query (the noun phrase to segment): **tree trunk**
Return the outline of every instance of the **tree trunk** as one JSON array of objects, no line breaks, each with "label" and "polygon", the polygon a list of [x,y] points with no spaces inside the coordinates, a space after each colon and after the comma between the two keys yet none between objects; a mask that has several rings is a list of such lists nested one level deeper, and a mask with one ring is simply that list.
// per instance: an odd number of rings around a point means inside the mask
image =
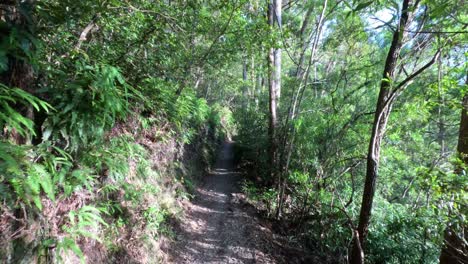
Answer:
[{"label": "tree trunk", "polygon": [[[442,249],[439,261],[440,261],[440,264],[459,264],[468,263],[468,246],[465,241],[468,241],[468,232],[466,228],[466,223],[465,223],[462,236],[457,235],[456,231],[451,228],[450,226],[445,229],[444,236],[444,245]],[[459,137],[458,141],[457,150],[463,162],[468,165],[468,94],[465,94],[462,104],[461,118],[459,132]],[[458,173],[462,173],[461,169],[457,169]],[[468,75],[465,83],[468,84]]]},{"label": "tree trunk", "polygon": [[[10,87],[19,88],[29,93],[34,94],[35,92],[34,85],[35,79],[32,65],[28,61],[27,55],[24,55],[25,59],[14,56],[8,56],[8,70],[0,74],[0,82]],[[32,12],[34,5],[34,0],[29,0],[27,1],[22,1],[19,4],[17,1],[7,2],[3,10],[0,8],[0,19],[5,20],[21,31],[31,35],[35,34],[32,31],[33,26],[30,21],[33,19]],[[26,136],[21,136],[17,131],[13,130],[7,137],[14,142],[18,144],[32,144],[32,137],[28,135]],[[17,109],[21,114],[34,121],[34,109],[32,106],[28,106]],[[22,47],[30,50],[34,49],[33,43],[28,39],[22,39]],[[10,31],[6,31],[0,32],[0,37],[7,38]],[[41,128],[36,126],[35,129],[38,135]]]},{"label": "tree trunk", "polygon": [[[284,148],[279,158],[278,165],[279,163],[279,180],[281,181],[282,176],[288,173],[289,163],[294,147],[294,140],[296,131],[293,126],[293,122],[299,110],[303,94],[308,84],[310,69],[314,64],[316,52],[321,35],[323,24],[328,3],[329,1],[325,0],[323,4],[323,8],[316,27],[314,39],[313,37],[313,30],[307,40],[303,40],[303,46],[301,52],[298,66],[295,77],[298,82],[298,86],[297,91],[293,94],[287,117],[286,118],[284,132],[282,140],[282,145]],[[283,183],[279,183],[278,186],[279,198],[278,196],[277,219],[280,216],[284,202],[285,182],[283,178]],[[307,13],[302,25],[301,32],[301,39],[305,39],[303,35],[312,11],[311,7]],[[309,45],[311,48],[311,53],[307,67],[303,70],[306,51]]]},{"label": "tree trunk", "polygon": [[[275,85],[275,94],[277,106],[279,106],[279,101],[281,93],[281,58],[282,52],[281,48],[277,47],[278,48],[274,48],[274,75],[273,77]],[[282,0],[271,0],[273,1],[274,13],[274,21],[273,23],[277,26],[279,30],[281,30],[282,24]]]},{"label": "tree trunk", "polygon": [[[33,263],[35,256],[35,251],[39,245],[39,241],[31,241],[23,236],[16,236],[16,238],[12,239],[20,230],[24,229],[28,230],[28,226],[36,216],[34,213],[27,214],[17,205],[11,209],[13,213],[13,218],[6,218],[8,222],[2,223],[7,226],[6,230],[0,234],[0,241],[1,250],[4,255],[0,256],[0,260],[5,260],[5,263],[24,263]],[[18,35],[34,36],[34,0],[26,0],[24,1],[5,1],[0,9],[0,20],[6,24],[0,31],[0,39],[7,39],[13,29],[22,33]],[[18,53],[14,55],[7,52],[8,64],[8,69],[0,74],[0,83],[12,88],[19,88],[31,94],[35,94],[35,76],[33,68],[31,64],[31,55]],[[20,145],[32,143],[34,138],[38,143],[40,140],[41,124],[45,118],[42,112],[42,116],[36,115],[33,106],[17,104],[13,106],[19,113],[29,119],[34,121],[35,138],[30,134],[24,136],[19,134],[14,128],[11,132],[3,132],[3,127],[1,127],[0,138],[7,138],[16,144]],[[21,37],[21,49],[28,50],[30,54],[34,54],[35,48],[31,38]],[[29,234],[34,238],[35,234]],[[20,221],[12,219],[20,219]]]},{"label": "tree trunk", "polygon": [[249,94],[249,87],[247,83],[248,81],[248,73],[247,56],[245,56],[243,60],[242,70],[243,82],[243,97],[244,99],[242,103],[243,104],[243,108],[247,110],[249,106],[250,99]]},{"label": "tree trunk", "polygon": [[[280,96],[281,78],[281,48],[271,47],[269,51],[268,59],[269,73],[269,110],[270,114],[269,119],[269,160],[271,171],[271,180],[275,181],[277,178],[278,149],[277,136],[277,132],[278,120],[277,113],[278,101]],[[268,22],[272,30],[276,27],[281,28],[281,16],[282,0],[271,0],[268,6]]]},{"label": "tree trunk", "polygon": [[[458,153],[460,154],[462,159],[465,164],[468,164],[468,112],[467,114],[468,108],[468,94],[466,94],[463,99],[462,105],[461,122],[460,120],[459,136],[457,148]],[[466,84],[468,84],[468,75],[467,77]]]},{"label": "tree trunk", "polygon": [[447,152],[447,148],[445,142],[446,134],[445,119],[443,113],[443,109],[445,105],[445,101],[443,92],[441,87],[442,79],[442,67],[441,58],[439,58],[438,63],[438,85],[437,83],[438,89],[438,106],[437,110],[438,120],[437,124],[438,126],[438,131],[437,140],[440,146],[440,154],[441,158],[445,157],[445,153]]},{"label": "tree trunk", "polygon": [[256,75],[255,96],[254,94],[255,100],[255,109],[257,112],[259,108],[260,98],[262,94],[263,88],[263,75],[262,71],[263,67],[261,63],[260,65],[258,65],[259,70],[257,71]]},{"label": "tree trunk", "polygon": [[392,98],[392,87],[390,82],[394,82],[398,59],[401,50],[405,34],[405,30],[410,21],[410,8],[412,8],[412,0],[403,0],[402,10],[398,28],[394,31],[392,42],[387,57],[381,83],[374,119],[371,137],[369,144],[367,159],[367,166],[365,183],[357,233],[359,240],[355,239],[350,257],[350,263],[356,264],[363,263],[364,259],[363,251],[371,216],[373,200],[375,193],[380,159],[381,143],[384,136],[387,123],[391,110],[394,98]]}]

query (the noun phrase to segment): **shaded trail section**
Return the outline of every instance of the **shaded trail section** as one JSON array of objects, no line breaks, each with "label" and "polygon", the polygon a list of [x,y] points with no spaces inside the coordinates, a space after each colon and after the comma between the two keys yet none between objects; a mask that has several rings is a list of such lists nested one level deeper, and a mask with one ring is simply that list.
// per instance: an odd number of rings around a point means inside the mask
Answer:
[{"label": "shaded trail section", "polygon": [[256,209],[246,203],[244,197],[239,191],[240,173],[236,172],[233,159],[233,142],[225,142],[219,155],[214,170],[205,177],[205,183],[196,189],[195,199],[185,205],[185,215],[176,227],[176,240],[168,249],[170,263],[282,263],[306,263],[305,259],[296,252],[291,254],[291,249],[285,250],[283,246],[285,242],[279,240],[268,228],[263,225],[257,215]]}]

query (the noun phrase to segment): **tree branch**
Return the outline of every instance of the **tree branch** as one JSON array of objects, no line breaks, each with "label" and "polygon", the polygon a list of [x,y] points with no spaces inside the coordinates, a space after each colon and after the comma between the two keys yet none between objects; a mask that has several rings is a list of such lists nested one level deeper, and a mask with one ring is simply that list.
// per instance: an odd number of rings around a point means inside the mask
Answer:
[{"label": "tree branch", "polygon": [[78,41],[75,47],[75,49],[80,49],[83,42],[87,40],[87,37],[91,30],[96,27],[96,20],[98,19],[99,15],[100,14],[96,14],[89,23],[84,29],[81,33]]},{"label": "tree branch", "polygon": [[432,65],[434,64],[440,55],[441,51],[439,48],[431,60],[426,64],[418,70],[399,83],[395,90],[399,90],[411,81],[416,77],[423,72]]}]

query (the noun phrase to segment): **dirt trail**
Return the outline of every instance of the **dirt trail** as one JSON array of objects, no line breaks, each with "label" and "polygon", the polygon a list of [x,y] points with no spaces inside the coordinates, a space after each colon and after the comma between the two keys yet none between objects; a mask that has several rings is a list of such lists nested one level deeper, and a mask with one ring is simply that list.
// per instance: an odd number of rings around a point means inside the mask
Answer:
[{"label": "dirt trail", "polygon": [[176,242],[169,246],[169,263],[188,263],[192,264],[203,263],[306,263],[305,259],[284,249],[283,244],[269,229],[264,226],[256,215],[255,209],[243,201],[243,195],[239,193],[238,183],[241,175],[234,170],[233,157],[233,143],[224,143],[223,148],[218,157],[214,171],[206,177],[205,184],[196,190],[196,198],[186,206],[185,216],[176,228]]}]

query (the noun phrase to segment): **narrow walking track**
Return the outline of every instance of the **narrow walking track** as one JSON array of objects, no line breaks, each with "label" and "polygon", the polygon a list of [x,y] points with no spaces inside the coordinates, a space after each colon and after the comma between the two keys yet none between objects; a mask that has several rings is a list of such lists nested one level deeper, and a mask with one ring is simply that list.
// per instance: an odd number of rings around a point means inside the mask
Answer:
[{"label": "narrow walking track", "polygon": [[282,242],[278,242],[269,229],[263,226],[256,215],[255,209],[246,203],[239,192],[238,183],[241,175],[235,171],[233,159],[233,143],[227,142],[223,147],[218,157],[214,171],[206,177],[205,184],[196,190],[196,198],[188,204],[184,217],[176,228],[176,242],[169,247],[170,263],[188,263],[192,264],[203,263],[305,263],[304,259],[296,253],[292,255],[282,247]]}]

